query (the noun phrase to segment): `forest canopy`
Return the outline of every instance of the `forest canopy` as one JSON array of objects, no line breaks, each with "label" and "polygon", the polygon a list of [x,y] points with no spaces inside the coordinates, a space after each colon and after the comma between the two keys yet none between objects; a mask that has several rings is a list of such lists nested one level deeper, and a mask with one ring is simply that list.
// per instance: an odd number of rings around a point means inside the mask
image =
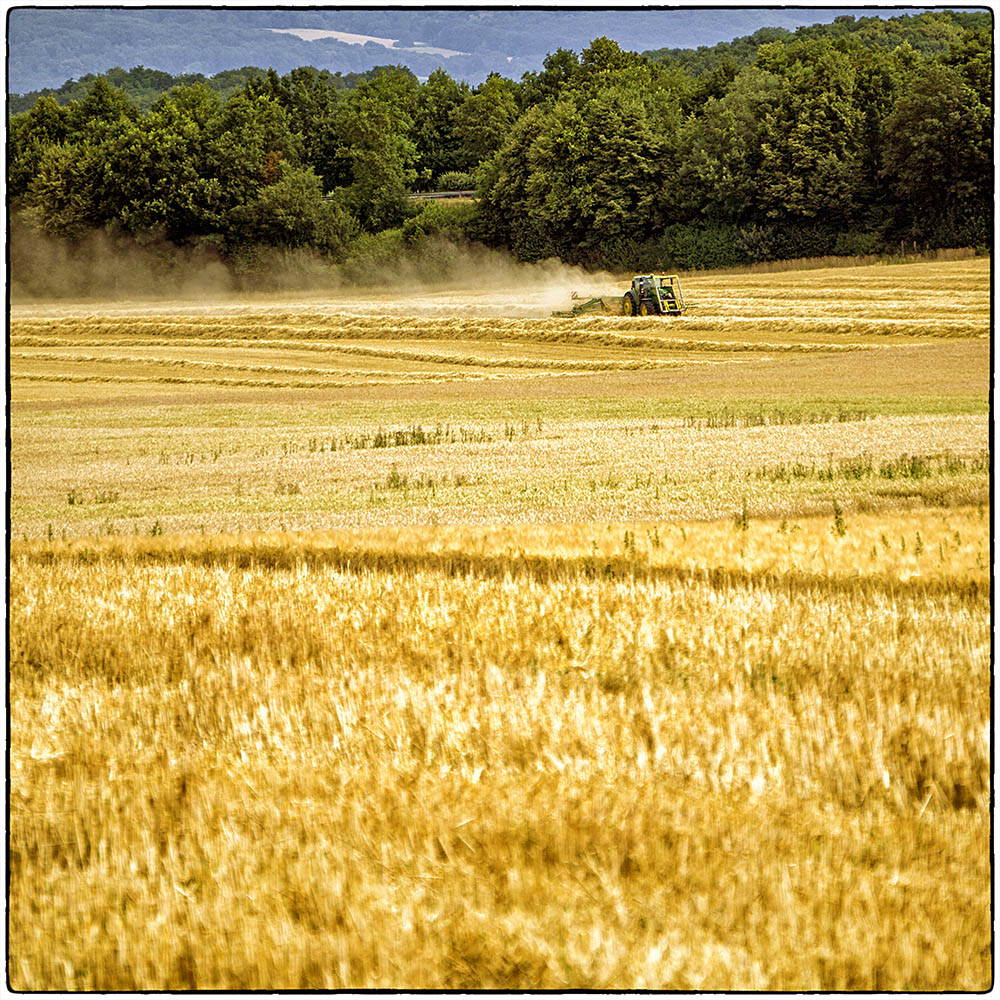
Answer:
[{"label": "forest canopy", "polygon": [[[415,251],[427,240],[479,241],[527,261],[555,256],[569,262],[617,269],[710,267],[803,256],[881,252],[904,241],[925,247],[989,245],[992,231],[992,24],[990,14],[940,12],[888,19],[846,19],[794,32],[771,29],[709,49],[636,54],[600,37],[579,53],[559,48],[517,82],[495,74],[473,88],[438,68],[424,81],[400,66],[344,76],[303,66],[283,75],[248,67],[211,78],[175,78],[140,66],[74,82],[8,117],[8,197],[18,224],[71,243],[96,229],[141,242],[161,239],[185,248],[210,246],[234,266],[252,269],[256,248],[305,249],[341,263],[362,250],[374,260],[394,248]],[[478,200],[471,206],[418,202],[412,192],[474,183]]]}]

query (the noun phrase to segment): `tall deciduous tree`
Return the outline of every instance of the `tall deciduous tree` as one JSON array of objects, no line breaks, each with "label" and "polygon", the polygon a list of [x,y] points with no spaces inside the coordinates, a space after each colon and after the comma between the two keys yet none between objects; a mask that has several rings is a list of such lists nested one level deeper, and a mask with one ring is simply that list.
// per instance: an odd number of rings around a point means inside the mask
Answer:
[{"label": "tall deciduous tree", "polygon": [[282,162],[278,179],[273,183],[262,188],[254,200],[233,209],[228,220],[233,243],[260,243],[283,248],[313,247],[336,256],[342,254],[356,230],[356,224],[347,211],[335,200],[324,200],[321,180],[310,168],[296,167]]},{"label": "tall deciduous tree", "polygon": [[492,156],[501,146],[518,117],[519,109],[515,86],[512,82],[493,73],[454,110],[453,117],[455,133],[460,142],[461,153],[464,158],[463,166],[473,166]]},{"label": "tall deciduous tree", "polygon": [[279,173],[279,164],[283,161],[298,166],[302,160],[302,139],[291,127],[287,113],[278,101],[265,95],[253,96],[241,93],[230,98],[211,122],[210,132],[212,148],[220,174],[224,178],[225,198],[233,204],[248,202],[254,198],[262,185],[273,183]]},{"label": "tall deciduous tree", "polygon": [[122,197],[117,164],[112,151],[124,135],[134,132],[139,113],[125,95],[102,78],[97,78],[84,99],[69,106],[62,115],[62,127],[48,106],[41,112],[37,124],[63,135],[61,142],[47,146],[37,161],[36,173],[28,184],[25,201],[37,221],[47,233],[75,238],[88,228],[100,226],[116,218],[121,207]]},{"label": "tall deciduous tree", "polygon": [[92,146],[84,143],[63,143],[47,146],[38,163],[34,178],[27,193],[26,204],[31,217],[47,235],[76,239],[87,229],[99,225],[104,221],[97,216],[89,180],[100,169],[101,159]]},{"label": "tall deciduous tree", "polygon": [[428,185],[445,173],[473,166],[462,153],[461,141],[455,130],[454,114],[469,94],[468,85],[454,81],[445,70],[438,67],[418,89],[415,102],[413,136],[416,147],[421,184]]},{"label": "tall deciduous tree", "polygon": [[30,111],[11,117],[7,137],[7,186],[8,196],[14,204],[23,198],[38,172],[42,158],[49,147],[64,142],[68,133],[67,112],[50,96],[43,96],[37,101]]},{"label": "tall deciduous tree", "polygon": [[941,225],[958,226],[963,219],[986,218],[992,210],[992,125],[990,111],[957,69],[936,62],[923,66],[910,81],[906,92],[900,95],[885,124],[885,172],[915,236],[926,237]]},{"label": "tall deciduous tree", "polygon": [[91,140],[100,140],[107,129],[113,128],[123,119],[134,121],[138,119],[139,112],[122,90],[110,84],[105,77],[97,77],[89,89],[83,100],[70,104],[66,111],[66,121],[69,134],[73,137],[85,137]]},{"label": "tall deciduous tree", "polygon": [[856,200],[872,216],[879,220],[884,216],[887,197],[883,168],[884,126],[903,84],[899,63],[884,49],[869,50],[853,48],[852,55],[856,71],[855,101],[861,115],[860,136],[860,189]]},{"label": "tall deciduous tree", "polygon": [[410,137],[415,88],[412,76],[400,71],[387,71],[358,86],[344,103],[339,124],[343,155],[352,163],[352,182],[345,192],[346,203],[365,229],[375,231],[399,225],[409,212],[408,192],[415,179],[416,146]]},{"label": "tall deciduous tree", "polygon": [[724,97],[707,101],[700,116],[691,116],[681,125],[679,137],[679,160],[673,194],[682,219],[701,217],[716,221],[745,223],[760,213],[758,176],[762,159],[761,148],[764,122],[776,107],[781,95],[781,77],[754,65],[740,70]]},{"label": "tall deciduous tree", "polygon": [[558,252],[570,259],[596,260],[604,245],[643,238],[669,207],[661,204],[670,171],[669,147],[679,119],[675,105],[671,124],[661,102],[628,88],[612,87],[591,93],[567,94],[551,105],[539,105],[527,112],[482,174],[482,206],[493,232],[511,243],[520,257],[536,257]]},{"label": "tall deciduous tree", "polygon": [[508,246],[519,259],[541,259],[555,253],[552,241],[541,221],[531,214],[528,199],[528,186],[532,169],[529,156],[531,146],[552,110],[537,104],[519,117],[496,154],[481,164],[477,171],[477,191],[479,198],[474,232],[476,236],[488,242]]},{"label": "tall deciduous tree", "polygon": [[341,99],[336,77],[328,71],[308,66],[294,69],[281,78],[272,68],[264,77],[250,83],[246,89],[249,96],[267,96],[278,102],[287,114],[289,129],[301,139],[303,161],[311,166],[322,181],[325,191],[349,183],[349,164],[337,153],[340,142],[337,130],[338,111]]},{"label": "tall deciduous tree", "polygon": [[785,68],[780,102],[764,121],[760,170],[761,202],[769,218],[803,221],[820,218],[847,224],[852,219],[861,183],[861,159],[862,115],[854,99],[855,73],[849,58],[826,41],[798,43],[783,53],[767,51],[783,47],[779,42],[762,50],[757,62],[764,68]]},{"label": "tall deciduous tree", "polygon": [[201,83],[192,86],[176,88],[157,100],[138,129],[120,137],[113,148],[118,166],[123,203],[119,218],[128,231],[162,230],[169,238],[180,242],[192,236],[221,231],[228,206],[225,194],[225,181],[212,141],[212,132],[222,106],[218,96]]},{"label": "tall deciduous tree", "polygon": [[520,85],[520,92],[522,107],[528,107],[539,103],[556,101],[563,91],[572,87],[580,71],[580,63],[576,53],[570,50],[559,48],[556,52],[547,54],[543,62],[543,70],[537,73],[529,71],[523,75]]}]

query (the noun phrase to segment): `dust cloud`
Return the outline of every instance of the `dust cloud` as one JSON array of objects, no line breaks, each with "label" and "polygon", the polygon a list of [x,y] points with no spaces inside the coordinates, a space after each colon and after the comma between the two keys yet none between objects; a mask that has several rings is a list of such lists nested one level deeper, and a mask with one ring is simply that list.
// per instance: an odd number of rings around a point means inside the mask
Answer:
[{"label": "dust cloud", "polygon": [[47,236],[22,220],[13,219],[9,231],[9,301],[17,306],[96,301],[106,304],[199,304],[279,306],[292,304],[355,313],[532,317],[570,308],[574,291],[583,296],[620,295],[621,280],[603,272],[588,272],[553,259],[532,263],[520,263],[505,253],[476,244],[459,244],[433,237],[376,260],[350,259],[340,266],[309,251],[254,247],[229,262],[209,240],[190,248],[180,248],[165,239],[139,239],[95,230],[72,242]]},{"label": "dust cloud", "polygon": [[235,290],[233,277],[217,250],[208,246],[183,250],[161,239],[140,242],[128,237],[116,237],[102,231],[92,231],[73,241],[54,238],[15,218],[11,223],[9,234],[9,294],[11,302],[58,300],[195,297],[226,294]]}]

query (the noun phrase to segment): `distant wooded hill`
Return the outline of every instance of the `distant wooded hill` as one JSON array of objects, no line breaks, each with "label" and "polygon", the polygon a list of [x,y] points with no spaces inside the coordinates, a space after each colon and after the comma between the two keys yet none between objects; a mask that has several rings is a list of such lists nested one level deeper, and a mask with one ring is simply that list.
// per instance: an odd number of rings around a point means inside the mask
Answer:
[{"label": "distant wooded hill", "polygon": [[[403,64],[423,79],[441,65],[454,78],[477,84],[493,71],[517,80],[524,72],[540,70],[543,57],[561,47],[581,51],[593,38],[605,36],[631,51],[708,46],[767,27],[786,30],[865,11],[854,8],[742,8],[575,10],[417,9],[342,9],[338,10],[49,8],[22,7],[11,10],[8,17],[8,92],[17,94],[62,86],[63,82],[118,67],[149,66],[181,78],[197,73],[207,77],[241,66],[271,67],[281,74],[306,64],[344,74],[363,72],[378,64]],[[334,37],[313,38],[316,32],[350,33],[375,39],[365,44],[351,44]],[[875,14],[888,18],[900,12],[889,9]]]},{"label": "distant wooded hill", "polygon": [[[220,72],[209,77],[196,73],[174,76],[166,72],[140,66],[126,71],[118,66],[100,74],[108,83],[121,90],[139,111],[147,111],[156,100],[172,88],[200,83],[216,93],[224,100],[244,89],[250,81],[267,75],[267,69],[250,66]],[[62,107],[85,98],[99,76],[88,74],[76,80],[69,80],[58,88],[35,91],[22,95],[12,95],[9,99],[8,108],[10,115],[29,111],[40,97],[50,96]],[[351,89],[361,82],[371,79],[389,67],[375,66],[365,72],[344,74],[325,71],[315,71],[322,81],[338,91]]]},{"label": "distant wooded hill", "polygon": [[746,66],[754,61],[761,46],[776,41],[852,38],[867,48],[881,47],[891,49],[905,43],[921,54],[941,53],[960,40],[966,30],[992,30],[992,15],[984,11],[960,11],[956,10],[896,17],[837,15],[831,23],[818,23],[799,27],[793,31],[773,26],[764,27],[749,35],[711,46],[665,48],[643,51],[645,56],[655,62],[681,66],[691,73],[698,75],[710,74],[727,61]]},{"label": "distant wooded hill", "polygon": [[[777,41],[851,37],[869,48],[880,46],[891,49],[905,42],[918,52],[928,54],[944,52],[968,30],[992,30],[992,18],[988,12],[948,11],[895,17],[837,15],[832,22],[803,25],[794,30],[771,25],[728,42],[694,48],[672,47],[642,51],[642,55],[653,62],[680,67],[694,76],[707,76],[728,63],[738,66],[751,65],[762,45]],[[149,69],[141,65],[128,70],[116,65],[101,74],[113,85],[122,89],[139,110],[147,110],[156,98],[175,86],[201,82],[225,99],[243,88],[252,78],[266,75],[266,68],[249,65],[236,69],[226,69],[207,77],[204,73],[185,73],[174,75],[161,69]],[[70,79],[57,88],[46,88],[9,96],[9,113],[28,111],[40,96],[52,96],[61,105],[84,98],[97,76],[93,72],[76,79]],[[318,71],[338,90],[349,90],[363,80],[369,80],[386,66],[376,64],[358,72]],[[377,57],[393,51],[369,45],[363,47],[367,57]],[[747,12],[735,11],[736,22]],[[405,57],[396,65],[406,65]]]}]

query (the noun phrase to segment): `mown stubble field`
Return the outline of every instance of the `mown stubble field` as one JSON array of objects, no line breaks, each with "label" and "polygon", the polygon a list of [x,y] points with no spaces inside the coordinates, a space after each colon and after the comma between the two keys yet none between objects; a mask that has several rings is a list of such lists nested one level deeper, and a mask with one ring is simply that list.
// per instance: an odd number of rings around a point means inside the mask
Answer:
[{"label": "mown stubble field", "polygon": [[537,988],[987,990],[991,979],[989,261],[966,261],[756,275],[690,275],[684,287],[695,307],[679,321],[547,317],[576,286],[528,276],[520,288],[244,302],[13,304],[11,318],[9,981],[17,989]]}]

